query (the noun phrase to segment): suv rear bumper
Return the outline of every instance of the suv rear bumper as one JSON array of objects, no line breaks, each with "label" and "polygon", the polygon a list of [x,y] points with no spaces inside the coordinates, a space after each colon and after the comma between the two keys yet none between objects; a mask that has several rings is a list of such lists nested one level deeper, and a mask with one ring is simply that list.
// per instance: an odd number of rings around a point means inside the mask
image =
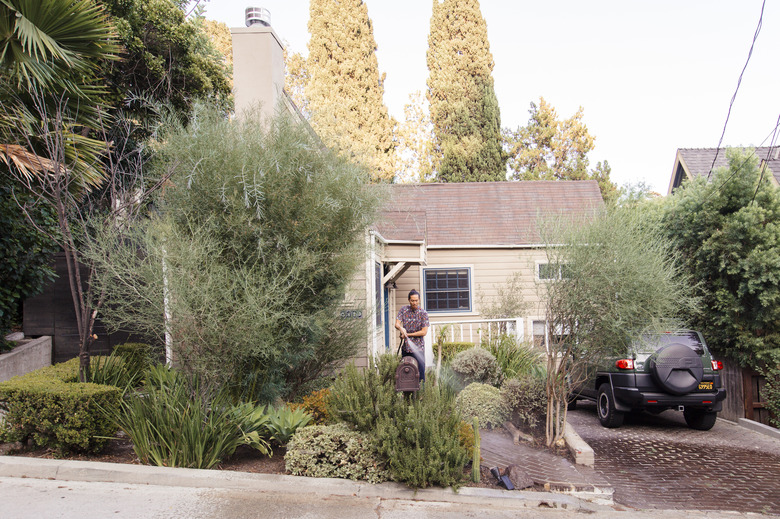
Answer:
[{"label": "suv rear bumper", "polygon": [[722,411],[722,401],[726,398],[726,389],[718,388],[715,392],[707,393],[692,393],[678,396],[665,393],[658,393],[640,392],[638,388],[624,387],[613,387],[616,409],[620,411],[628,411],[636,409],[653,408],[672,408],[680,406],[701,409],[709,411]]}]

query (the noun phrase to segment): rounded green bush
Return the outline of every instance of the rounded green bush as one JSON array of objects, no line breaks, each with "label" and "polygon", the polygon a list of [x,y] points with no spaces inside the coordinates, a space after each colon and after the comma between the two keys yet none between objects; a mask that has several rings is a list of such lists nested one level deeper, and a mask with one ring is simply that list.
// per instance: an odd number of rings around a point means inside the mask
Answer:
[{"label": "rounded green bush", "polygon": [[331,477],[365,481],[376,483],[389,480],[391,475],[385,468],[371,435],[352,430],[344,422],[333,425],[310,426],[298,430],[288,444],[285,459],[286,468],[294,475],[314,477]]},{"label": "rounded green bush", "polygon": [[507,419],[509,415],[509,410],[501,396],[500,390],[488,384],[476,383],[470,384],[459,393],[456,400],[456,406],[462,415],[464,420],[471,421],[474,417],[478,418],[480,426],[490,428],[502,425]]},{"label": "rounded green bush", "polygon": [[475,382],[486,384],[496,385],[500,378],[500,369],[495,357],[489,352],[482,348],[476,347],[461,352],[456,355],[452,362],[451,367],[461,378],[464,384],[469,384]]},{"label": "rounded green bush", "polygon": [[526,376],[519,378],[514,378],[505,381],[500,390],[501,395],[510,413],[512,421],[517,425],[525,424],[531,427],[535,427],[540,423],[544,421],[547,409],[547,397],[545,379],[533,376]]}]

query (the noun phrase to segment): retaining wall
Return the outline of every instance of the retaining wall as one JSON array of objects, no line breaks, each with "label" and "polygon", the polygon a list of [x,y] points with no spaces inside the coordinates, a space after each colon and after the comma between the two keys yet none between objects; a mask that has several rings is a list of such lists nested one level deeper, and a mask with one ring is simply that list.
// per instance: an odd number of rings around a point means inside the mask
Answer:
[{"label": "retaining wall", "polygon": [[8,380],[18,375],[22,375],[52,364],[52,340],[50,336],[43,336],[16,347],[10,352],[0,355],[0,382]]}]

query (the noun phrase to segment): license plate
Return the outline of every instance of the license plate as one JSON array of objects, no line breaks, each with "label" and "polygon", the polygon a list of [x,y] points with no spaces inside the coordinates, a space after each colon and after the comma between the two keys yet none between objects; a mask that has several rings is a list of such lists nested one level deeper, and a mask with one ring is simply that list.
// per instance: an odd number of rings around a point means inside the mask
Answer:
[{"label": "license plate", "polygon": [[704,382],[700,382],[698,386],[698,390],[710,390],[710,392],[713,388],[713,382],[711,381],[706,381]]}]

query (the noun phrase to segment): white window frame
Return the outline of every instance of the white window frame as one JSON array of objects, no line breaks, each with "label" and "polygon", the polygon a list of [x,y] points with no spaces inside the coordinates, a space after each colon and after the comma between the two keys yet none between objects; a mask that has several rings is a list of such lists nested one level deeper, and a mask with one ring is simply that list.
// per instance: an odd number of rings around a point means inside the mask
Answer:
[{"label": "white window frame", "polygon": [[554,281],[562,279],[561,267],[558,268],[557,276],[548,278],[542,278],[540,275],[540,270],[542,266],[546,266],[550,265],[550,261],[536,261],[535,264],[534,275],[536,280],[541,282],[545,282]]}]

